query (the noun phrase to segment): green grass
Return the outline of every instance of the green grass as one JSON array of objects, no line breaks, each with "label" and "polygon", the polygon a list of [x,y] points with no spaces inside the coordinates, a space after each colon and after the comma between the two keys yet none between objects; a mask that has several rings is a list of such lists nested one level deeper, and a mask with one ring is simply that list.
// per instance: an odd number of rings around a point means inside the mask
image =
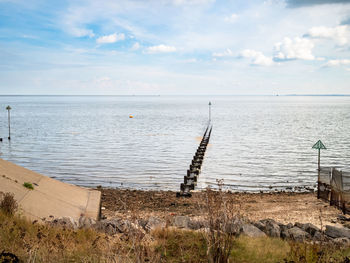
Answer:
[{"label": "green grass", "polygon": [[34,190],[34,186],[30,183],[29,182],[25,182],[24,181],[23,186],[31,190]]}]

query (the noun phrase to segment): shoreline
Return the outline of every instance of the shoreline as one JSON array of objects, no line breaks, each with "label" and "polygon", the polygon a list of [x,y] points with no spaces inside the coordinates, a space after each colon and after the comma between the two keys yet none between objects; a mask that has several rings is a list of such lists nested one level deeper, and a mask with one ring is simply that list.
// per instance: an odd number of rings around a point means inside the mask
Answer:
[{"label": "shoreline", "polygon": [[[311,223],[319,227],[326,225],[336,225],[340,223],[337,217],[343,213],[336,208],[323,201],[318,199],[315,192],[286,192],[252,193],[247,192],[215,191],[216,194],[221,194],[227,200],[233,204],[232,208],[234,212],[243,216],[252,221],[270,218],[285,224],[292,223]],[[101,203],[102,205],[101,214],[103,218],[111,219],[116,217],[121,218],[129,218],[133,217],[140,218],[156,217],[166,219],[176,216],[188,216],[192,218],[202,218],[205,214],[204,209],[205,205],[206,191],[194,191],[191,198],[178,198],[175,191],[122,189],[102,188],[97,188],[101,193]]]}]

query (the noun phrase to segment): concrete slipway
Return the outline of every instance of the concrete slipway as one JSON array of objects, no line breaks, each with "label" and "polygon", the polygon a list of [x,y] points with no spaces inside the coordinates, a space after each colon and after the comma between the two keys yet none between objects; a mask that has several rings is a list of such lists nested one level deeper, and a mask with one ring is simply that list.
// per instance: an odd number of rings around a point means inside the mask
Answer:
[{"label": "concrete slipway", "polygon": [[[48,218],[53,215],[55,218],[64,217],[71,217],[77,221],[81,215],[97,220],[99,216],[100,212],[101,193],[98,191],[61,182],[19,166],[7,161],[0,159],[0,192],[8,192],[13,193],[22,214],[30,219],[35,219]],[[34,191],[23,186],[23,182],[30,182],[34,187]]]}]

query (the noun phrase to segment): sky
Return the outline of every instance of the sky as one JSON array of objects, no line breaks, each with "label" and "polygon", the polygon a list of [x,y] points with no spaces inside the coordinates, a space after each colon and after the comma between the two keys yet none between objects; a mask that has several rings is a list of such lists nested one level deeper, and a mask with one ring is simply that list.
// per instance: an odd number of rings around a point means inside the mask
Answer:
[{"label": "sky", "polygon": [[350,0],[228,0],[224,1],[214,0],[71,0],[67,1],[17,0],[0,0],[0,95],[45,95],[252,95],[317,94],[350,94]]}]

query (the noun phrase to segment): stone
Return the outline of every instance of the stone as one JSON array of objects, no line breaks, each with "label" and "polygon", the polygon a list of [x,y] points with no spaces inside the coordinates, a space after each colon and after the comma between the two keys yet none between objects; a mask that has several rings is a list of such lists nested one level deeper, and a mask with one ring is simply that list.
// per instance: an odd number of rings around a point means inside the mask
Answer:
[{"label": "stone", "polygon": [[255,226],[251,224],[243,224],[241,228],[240,233],[247,236],[256,238],[257,237],[262,237],[266,236],[266,234],[258,228]]},{"label": "stone", "polygon": [[292,228],[287,230],[288,234],[289,234],[289,238],[294,240],[297,241],[302,242],[309,238],[310,238],[310,234],[300,228],[295,226],[295,227]]},{"label": "stone", "polygon": [[316,235],[314,234],[321,231],[320,230],[320,229],[314,225],[310,223],[306,223],[305,225],[304,223],[303,230],[306,231],[308,233],[312,236]]},{"label": "stone", "polygon": [[319,231],[320,231],[320,229],[314,225],[310,223],[305,223],[307,224],[297,223],[299,222],[295,223],[295,226],[298,227],[308,233],[312,236],[314,236],[315,233]]},{"label": "stone", "polygon": [[316,232],[315,232],[313,236],[313,240],[318,241],[324,241],[325,237],[320,231]]},{"label": "stone", "polygon": [[236,216],[232,219],[232,220],[225,225],[225,232],[229,234],[239,235],[241,231],[243,224],[245,224],[244,219],[240,217]]},{"label": "stone", "polygon": [[350,246],[350,239],[346,237],[338,237],[340,238],[335,238],[331,241],[335,244],[341,246],[346,247]]},{"label": "stone", "polygon": [[76,229],[78,228],[78,224],[73,218],[69,217],[63,217],[61,218],[55,219],[50,222],[53,225],[59,226],[67,228]]},{"label": "stone", "polygon": [[93,225],[96,224],[96,221],[91,218],[85,217],[86,216],[81,216],[79,219],[78,224],[79,228],[89,228]]},{"label": "stone", "polygon": [[144,229],[149,232],[152,230],[159,228],[165,228],[166,224],[167,223],[163,220],[159,218],[155,217],[150,217],[148,220],[147,224],[146,224]]},{"label": "stone", "polygon": [[344,215],[340,214],[339,213],[338,218],[340,221],[350,221],[350,218]]},{"label": "stone", "polygon": [[176,216],[174,219],[174,226],[178,227],[179,228],[189,228],[190,218],[187,216]]},{"label": "stone", "polygon": [[257,227],[267,235],[271,237],[280,237],[280,233],[281,231],[279,226],[277,222],[272,219],[264,219],[259,221],[260,223],[254,225]]},{"label": "stone", "polygon": [[350,229],[345,228],[341,227],[342,228],[328,225],[326,225],[326,229],[325,234],[330,237],[334,238],[345,237],[350,238]]},{"label": "stone", "polygon": [[206,224],[207,225],[205,221],[199,220],[190,220],[188,224],[188,228],[192,229],[193,230],[197,230],[203,228],[205,228]]}]

